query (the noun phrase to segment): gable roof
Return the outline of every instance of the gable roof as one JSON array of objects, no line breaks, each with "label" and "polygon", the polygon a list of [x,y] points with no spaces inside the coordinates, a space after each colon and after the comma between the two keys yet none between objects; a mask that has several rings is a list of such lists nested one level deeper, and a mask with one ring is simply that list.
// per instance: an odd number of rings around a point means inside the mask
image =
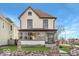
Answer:
[{"label": "gable roof", "polygon": [[13,21],[9,18],[5,16],[1,15],[0,16],[1,19],[5,19],[7,21],[11,23],[13,23]]},{"label": "gable roof", "polygon": [[5,19],[11,23],[13,23],[13,22],[10,18],[6,17]]},{"label": "gable roof", "polygon": [[51,19],[55,19],[57,18],[46,13],[39,10],[33,10],[32,7],[28,7],[27,9],[24,9],[26,10],[22,13],[21,14],[19,17],[19,20],[21,16],[30,8],[38,17],[39,15],[39,18],[46,18]]}]

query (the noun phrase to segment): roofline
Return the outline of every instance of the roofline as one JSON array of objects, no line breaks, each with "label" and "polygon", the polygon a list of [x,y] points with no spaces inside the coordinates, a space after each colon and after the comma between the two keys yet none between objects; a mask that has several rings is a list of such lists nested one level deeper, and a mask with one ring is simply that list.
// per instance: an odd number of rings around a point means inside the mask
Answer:
[{"label": "roofline", "polygon": [[7,20],[5,16],[0,16],[1,19],[2,17],[1,21],[2,20],[6,22],[11,25],[15,25],[13,26],[17,27],[19,26],[15,26],[17,25],[10,19],[12,22],[11,22],[8,20]]},{"label": "roofline", "polygon": [[35,14],[39,16],[39,18],[44,19],[44,18],[47,19],[45,18],[50,19],[56,19],[56,17],[51,16],[53,17],[41,17],[33,10]]},{"label": "roofline", "polygon": [[33,10],[30,5],[29,7],[24,10],[18,18],[20,19],[20,18],[25,12],[26,11],[30,8]]},{"label": "roofline", "polygon": [[52,17],[54,16],[50,17],[41,17],[33,10],[31,6],[30,6],[23,11],[25,12],[22,12],[20,16],[17,18],[21,19],[20,18],[30,7],[34,13],[40,18],[43,19],[47,19],[45,18],[50,19],[57,19],[57,17]]},{"label": "roofline", "polygon": [[3,18],[1,20],[5,21],[10,24],[12,24],[12,22],[8,21],[5,16],[0,16],[0,18]]}]

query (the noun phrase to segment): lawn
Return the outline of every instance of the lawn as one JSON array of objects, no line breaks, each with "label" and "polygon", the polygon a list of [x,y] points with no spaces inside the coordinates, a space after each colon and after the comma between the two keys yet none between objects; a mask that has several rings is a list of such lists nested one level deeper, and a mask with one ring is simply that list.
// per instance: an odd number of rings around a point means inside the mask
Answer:
[{"label": "lawn", "polygon": [[[26,51],[31,51],[29,52],[34,51],[42,51],[46,52],[50,51],[50,48],[49,48],[42,46],[25,46],[21,48],[23,49],[21,50]],[[3,47],[0,47],[0,51],[3,51],[5,49],[9,49],[13,52],[14,51],[16,51],[16,46],[7,46]]]},{"label": "lawn", "polygon": [[[62,44],[61,46],[60,44],[60,49],[64,51],[69,52],[70,49],[69,48],[70,45],[68,44]],[[75,45],[76,48],[79,48],[79,45]]]},{"label": "lawn", "polygon": [[69,50],[69,46],[65,46],[61,45],[60,48],[60,50],[62,50],[66,52],[69,52],[70,48]]}]

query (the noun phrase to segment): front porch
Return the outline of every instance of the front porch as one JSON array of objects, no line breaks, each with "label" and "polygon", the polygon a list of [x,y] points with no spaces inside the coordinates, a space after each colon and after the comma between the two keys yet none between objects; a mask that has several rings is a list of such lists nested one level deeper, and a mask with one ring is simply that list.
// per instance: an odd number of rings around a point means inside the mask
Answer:
[{"label": "front porch", "polygon": [[[54,44],[55,40],[57,39],[56,32],[58,30],[52,29],[20,29],[19,32],[19,39],[21,39],[23,41],[38,41],[38,42],[42,41],[40,42],[44,41],[46,45],[47,44]],[[32,42],[31,44],[33,44]]]}]

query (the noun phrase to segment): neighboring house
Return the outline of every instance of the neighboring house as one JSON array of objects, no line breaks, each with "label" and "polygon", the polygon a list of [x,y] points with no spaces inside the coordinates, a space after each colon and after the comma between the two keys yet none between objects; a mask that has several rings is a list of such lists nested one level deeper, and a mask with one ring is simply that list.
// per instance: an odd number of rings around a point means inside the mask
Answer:
[{"label": "neighboring house", "polygon": [[39,10],[35,10],[30,7],[29,7],[26,9],[25,10],[19,17],[20,21],[20,25],[19,36],[20,39],[26,41],[24,40],[29,41],[45,41],[45,43],[49,44],[53,44],[57,38],[56,35],[57,29],[55,27],[55,23],[56,17],[48,15],[48,14],[43,12]]},{"label": "neighboring house", "polygon": [[68,39],[68,43],[70,44],[71,42],[75,44],[78,44],[79,46],[79,39],[71,38],[73,39]]},{"label": "neighboring house", "polygon": [[8,44],[8,40],[13,39],[18,39],[18,30],[14,23],[8,18],[3,16],[0,16],[0,46],[3,45],[7,45]]},{"label": "neighboring house", "polygon": [[65,40],[59,40],[59,44],[62,45],[63,44],[67,44],[67,41]]}]

